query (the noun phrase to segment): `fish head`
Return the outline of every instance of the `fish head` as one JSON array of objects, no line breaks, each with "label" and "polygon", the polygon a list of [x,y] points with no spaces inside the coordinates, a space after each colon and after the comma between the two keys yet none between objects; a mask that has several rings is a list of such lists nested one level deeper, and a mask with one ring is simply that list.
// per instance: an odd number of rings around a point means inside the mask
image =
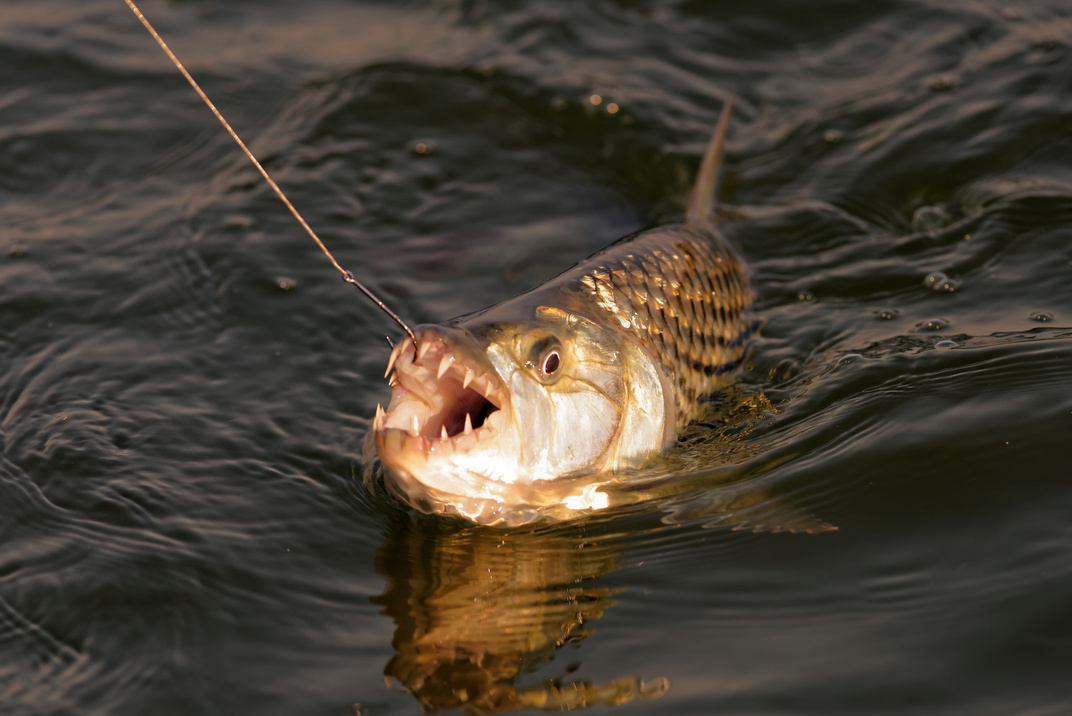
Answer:
[{"label": "fish head", "polygon": [[[561,505],[584,510],[605,506],[606,498],[589,483],[569,479],[634,466],[673,440],[675,423],[673,399],[662,370],[643,347],[627,333],[574,310],[538,304],[523,309],[492,310],[445,325],[426,325],[415,328],[416,339],[394,347],[388,372],[394,369],[392,398],[385,413],[378,408],[373,428],[377,452],[388,473],[385,479],[391,490],[422,512],[461,516],[481,524],[528,522],[522,515]],[[580,494],[565,485],[582,485]]]}]

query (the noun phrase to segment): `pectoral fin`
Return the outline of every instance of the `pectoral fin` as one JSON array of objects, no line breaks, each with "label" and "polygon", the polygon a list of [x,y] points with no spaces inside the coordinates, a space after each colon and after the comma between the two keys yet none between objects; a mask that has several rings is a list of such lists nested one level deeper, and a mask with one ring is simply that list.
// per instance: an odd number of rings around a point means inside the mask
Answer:
[{"label": "pectoral fin", "polygon": [[745,506],[726,513],[704,523],[704,527],[730,526],[734,531],[744,531],[778,533],[783,532],[811,534],[834,531],[838,531],[839,527],[830,524],[796,505],[773,498],[761,504]]},{"label": "pectoral fin", "polygon": [[750,531],[760,533],[779,533],[783,532],[812,534],[839,530],[837,526],[832,525],[786,499],[770,495],[768,490],[753,490],[721,488],[701,496],[691,495],[688,500],[669,506],[669,511],[662,519],[663,523],[672,524],[702,521],[704,528],[727,527],[735,531]]}]

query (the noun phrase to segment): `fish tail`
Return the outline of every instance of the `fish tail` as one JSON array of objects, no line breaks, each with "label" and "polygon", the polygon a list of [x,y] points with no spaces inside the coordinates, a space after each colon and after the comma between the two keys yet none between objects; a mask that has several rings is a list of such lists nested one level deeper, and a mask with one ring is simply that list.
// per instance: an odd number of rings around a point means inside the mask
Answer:
[{"label": "fish tail", "polygon": [[731,94],[724,103],[717,125],[705,151],[685,216],[685,224],[706,226],[717,203],[715,197],[724,149],[724,140],[728,126],[735,95]]}]

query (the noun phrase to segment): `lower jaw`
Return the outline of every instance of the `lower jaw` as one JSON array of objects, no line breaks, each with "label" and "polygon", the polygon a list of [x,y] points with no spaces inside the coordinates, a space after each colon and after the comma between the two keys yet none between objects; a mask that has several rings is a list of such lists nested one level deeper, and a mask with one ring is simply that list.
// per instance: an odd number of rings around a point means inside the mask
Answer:
[{"label": "lower jaw", "polygon": [[[521,507],[511,494],[516,487],[468,472],[445,460],[440,462],[438,453],[430,452],[427,456],[407,452],[408,459],[400,460],[385,449],[394,441],[400,441],[388,431],[387,435],[376,435],[376,446],[385,469],[384,484],[390,492],[409,506],[424,514],[460,518],[482,525],[500,525],[507,521],[508,514]],[[412,440],[420,438],[405,436]]]},{"label": "lower jaw", "polygon": [[391,493],[419,512],[428,515],[459,518],[479,524],[488,525],[502,524],[503,520],[504,503],[499,499],[485,496],[449,493],[430,486],[418,480],[404,470],[387,466],[386,486]]},{"label": "lower jaw", "polygon": [[555,522],[583,517],[607,508],[611,502],[598,488],[607,477],[603,473],[549,481],[545,484],[513,483],[497,482],[471,474],[451,480],[447,470],[436,470],[432,460],[418,472],[436,475],[442,482],[430,484],[416,477],[413,471],[400,464],[392,464],[389,458],[385,463],[385,485],[392,494],[417,511],[427,515],[456,518],[480,525],[510,528],[542,522]]}]

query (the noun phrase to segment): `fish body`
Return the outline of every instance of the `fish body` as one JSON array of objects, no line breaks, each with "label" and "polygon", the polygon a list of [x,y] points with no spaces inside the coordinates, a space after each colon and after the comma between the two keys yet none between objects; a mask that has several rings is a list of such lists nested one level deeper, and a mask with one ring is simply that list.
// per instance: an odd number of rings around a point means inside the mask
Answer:
[{"label": "fish body", "polygon": [[378,407],[373,423],[374,442],[390,489],[420,511],[462,517],[481,524],[518,524],[549,516],[572,516],[609,505],[603,488],[608,476],[636,467],[674,442],[677,432],[697,416],[699,399],[725,387],[742,361],[753,325],[749,311],[754,295],[745,261],[707,217],[717,160],[710,157],[722,149],[719,132],[708,151],[686,222],[632,234],[534,289],[482,311],[435,325],[416,326],[414,340],[397,344],[388,365],[393,391],[387,410]]}]

